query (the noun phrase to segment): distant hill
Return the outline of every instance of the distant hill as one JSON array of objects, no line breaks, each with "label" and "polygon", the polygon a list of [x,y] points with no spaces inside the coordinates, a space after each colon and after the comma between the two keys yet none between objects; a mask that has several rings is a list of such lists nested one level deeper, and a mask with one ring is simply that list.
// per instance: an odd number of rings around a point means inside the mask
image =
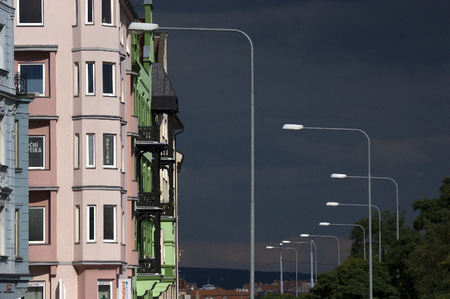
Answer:
[{"label": "distant hill", "polygon": [[[180,278],[184,279],[187,282],[196,283],[199,288],[209,283],[224,289],[233,289],[240,288],[245,284],[249,283],[250,277],[250,271],[248,270],[213,268],[203,268],[181,267],[179,269]],[[269,272],[255,271],[255,282],[270,283],[276,280],[280,280],[280,272]],[[295,281],[295,272],[283,272],[283,280],[290,280]],[[309,274],[298,273],[298,280],[309,280],[310,278]]]}]

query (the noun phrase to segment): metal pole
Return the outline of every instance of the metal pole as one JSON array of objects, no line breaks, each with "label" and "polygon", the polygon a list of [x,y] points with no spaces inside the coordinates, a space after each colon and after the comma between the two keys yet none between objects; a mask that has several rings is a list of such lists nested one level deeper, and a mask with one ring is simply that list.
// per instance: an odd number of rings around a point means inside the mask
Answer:
[{"label": "metal pole", "polygon": [[283,294],[283,288],[284,290],[283,283],[283,275],[282,258],[282,247],[280,244],[280,293]]},{"label": "metal pole", "polygon": [[254,299],[254,291],[255,253],[255,165],[254,161],[255,151],[255,116],[254,83],[254,49],[252,40],[245,32],[237,29],[217,28],[197,28],[175,27],[160,27],[160,30],[190,31],[202,31],[225,32],[233,32],[241,34],[245,36],[249,42],[250,46],[251,70],[250,90],[251,128],[251,135],[250,139],[251,149],[251,180],[250,216],[250,298]]},{"label": "metal pole", "polygon": [[314,271],[313,266],[314,268],[313,259],[313,241],[311,240],[310,257],[311,276],[311,286],[313,289],[314,285]]}]

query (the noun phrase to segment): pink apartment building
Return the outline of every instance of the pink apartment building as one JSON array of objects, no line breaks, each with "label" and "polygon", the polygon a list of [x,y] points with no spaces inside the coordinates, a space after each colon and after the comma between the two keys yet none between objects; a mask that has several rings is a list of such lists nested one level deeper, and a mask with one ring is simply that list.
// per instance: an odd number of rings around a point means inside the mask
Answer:
[{"label": "pink apartment building", "polygon": [[38,298],[120,298],[129,298],[120,296],[119,287],[130,295],[132,278],[138,263],[134,242],[134,226],[130,198],[137,197],[137,185],[127,175],[133,148],[126,136],[130,131],[137,130],[137,125],[127,122],[132,114],[127,103],[132,102],[133,95],[130,67],[130,36],[127,29],[129,24],[138,17],[127,0],[15,0],[16,13],[15,22],[15,71],[27,75],[28,91],[37,97],[30,105],[29,137],[30,141],[30,169],[29,173],[30,229],[29,248],[30,272],[34,277],[30,285],[29,292]]}]

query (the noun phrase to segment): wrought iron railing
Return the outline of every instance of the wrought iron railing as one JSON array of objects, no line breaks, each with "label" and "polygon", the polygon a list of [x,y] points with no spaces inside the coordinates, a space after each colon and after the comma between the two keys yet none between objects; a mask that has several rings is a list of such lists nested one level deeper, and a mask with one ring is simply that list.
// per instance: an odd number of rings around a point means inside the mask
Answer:
[{"label": "wrought iron railing", "polygon": [[173,202],[161,202],[160,197],[160,193],[158,192],[139,192],[138,195],[139,200],[138,198],[137,206],[143,208],[148,208],[152,207],[154,208],[158,208],[162,210],[162,215],[167,216],[174,216],[174,207]]},{"label": "wrought iron railing", "polygon": [[152,258],[140,258],[139,260],[139,264],[138,273],[160,273],[161,271],[161,267],[160,263],[158,263],[156,259]]},{"label": "wrought iron railing", "polygon": [[16,73],[14,76],[14,81],[16,93],[16,95],[26,95],[27,93],[27,76],[19,73]]},{"label": "wrought iron railing", "polygon": [[138,129],[138,134],[140,139],[148,140],[157,141],[158,137],[158,127],[156,126],[139,126]]}]

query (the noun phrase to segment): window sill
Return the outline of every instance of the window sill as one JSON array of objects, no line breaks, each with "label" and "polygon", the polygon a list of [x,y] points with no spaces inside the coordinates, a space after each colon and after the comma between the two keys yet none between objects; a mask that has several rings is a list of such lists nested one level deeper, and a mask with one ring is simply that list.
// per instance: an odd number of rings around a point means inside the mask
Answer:
[{"label": "window sill", "polygon": [[29,241],[29,246],[40,245],[51,245],[48,243],[43,243],[45,242],[40,243],[36,242],[37,243],[30,243]]},{"label": "window sill", "polygon": [[119,244],[119,242],[111,240],[112,241],[107,240],[103,240],[104,243],[109,244]]},{"label": "window sill", "polygon": [[17,26],[20,27],[42,27],[45,25],[42,23],[18,23]]},{"label": "window sill", "polygon": [[25,260],[21,257],[16,256],[15,259],[16,262],[22,262]]},{"label": "window sill", "polygon": [[103,169],[110,170],[118,170],[118,168],[113,166],[109,167],[110,166],[103,166]]},{"label": "window sill", "polygon": [[118,97],[114,94],[103,94],[103,97],[113,98],[117,98]]}]

